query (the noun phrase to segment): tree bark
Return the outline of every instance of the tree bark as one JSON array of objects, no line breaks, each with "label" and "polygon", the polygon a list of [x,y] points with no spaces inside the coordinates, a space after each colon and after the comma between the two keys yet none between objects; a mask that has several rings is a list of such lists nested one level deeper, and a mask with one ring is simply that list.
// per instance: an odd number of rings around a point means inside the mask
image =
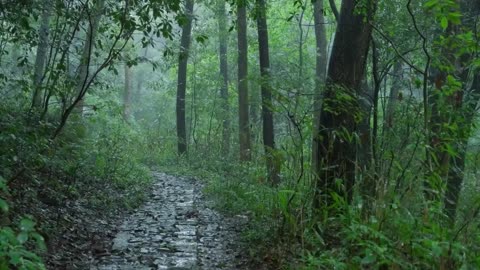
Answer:
[{"label": "tree bark", "polygon": [[259,49],[259,56],[261,79],[262,114],[263,126],[263,140],[266,159],[266,166],[270,183],[275,186],[279,184],[280,180],[279,175],[280,164],[275,158],[275,139],[272,106],[273,106],[272,99],[272,90],[270,82],[270,69],[269,50],[268,29],[266,15],[266,5],[265,0],[256,0],[257,8],[257,25]]},{"label": "tree bark", "polygon": [[325,19],[323,13],[324,9],[323,0],[317,0],[313,2],[314,12],[314,19],[316,43],[316,60],[315,83],[314,103],[313,108],[314,108],[312,142],[312,166],[313,170],[318,167],[319,161],[317,153],[318,151],[318,137],[320,125],[320,116],[322,96],[322,91],[325,84],[327,61],[327,43],[325,25]]},{"label": "tree bark", "polygon": [[403,65],[401,61],[397,61],[394,65],[393,70],[393,79],[388,100],[385,119],[384,128],[389,128],[387,129],[393,128],[395,115],[395,110],[397,106],[398,97],[400,92],[403,78]]},{"label": "tree bark", "polygon": [[473,122],[476,110],[480,97],[480,75],[476,75],[472,87],[472,97],[465,105],[464,112],[465,122],[458,127],[465,133],[460,139],[456,141],[454,147],[456,151],[457,155],[451,158],[451,163],[449,167],[444,203],[444,212],[453,224],[456,216],[458,201],[464,178],[464,174],[468,142],[470,135],[471,135]]},{"label": "tree bark", "polygon": [[246,2],[245,0],[239,0],[237,3],[237,23],[238,45],[238,87],[239,95],[238,93],[239,105],[239,133],[240,155],[240,161],[247,161],[251,160],[251,145],[250,136],[248,96],[248,56],[247,33],[247,25]]},{"label": "tree bark", "polygon": [[330,192],[335,192],[349,202],[352,200],[355,178],[356,143],[355,145],[354,134],[361,110],[359,106],[357,95],[363,78],[370,41],[372,28],[370,22],[374,11],[376,0],[370,0],[366,2],[367,14],[360,14],[355,10],[356,0],[343,0],[341,11],[328,70],[325,95],[320,116],[320,126],[317,158],[321,161],[316,169],[318,176],[316,198],[317,208],[323,202],[330,206],[333,202]]},{"label": "tree bark", "polygon": [[177,135],[178,143],[178,154],[182,155],[186,154],[187,150],[186,122],[185,115],[185,101],[187,77],[187,69],[189,50],[190,46],[192,25],[194,0],[186,0],[185,11],[187,18],[186,24],[182,26],[182,32],[180,48],[179,59],[177,92],[176,107]]},{"label": "tree bark", "polygon": [[37,47],[37,51],[35,61],[35,65],[33,79],[33,88],[34,90],[32,102],[32,108],[38,109],[42,107],[42,82],[45,71],[45,68],[48,50],[49,28],[50,11],[52,10],[48,6],[50,1],[43,1],[42,6],[42,11],[41,22],[39,32],[39,42]]},{"label": "tree bark", "polygon": [[[467,93],[462,93],[461,97],[463,98],[462,103],[461,114],[458,128],[460,133],[459,139],[454,141],[454,148],[457,154],[451,158],[449,167],[444,203],[444,211],[452,224],[454,223],[456,215],[459,196],[463,183],[468,141],[472,132],[475,115],[480,98],[480,75],[477,70],[469,91],[462,90]],[[461,2],[461,9],[466,16],[463,16],[462,25],[467,27],[467,29],[474,29],[476,23],[479,15],[480,7],[480,2],[473,0],[465,0]],[[464,69],[460,77],[463,81],[465,86],[468,79],[468,74],[472,71],[468,68],[463,67]],[[467,59],[472,57],[467,55]],[[478,57],[478,55],[474,55],[473,57]]]},{"label": "tree bark", "polygon": [[227,18],[226,10],[225,5],[225,1],[221,0],[217,0],[218,23],[219,47],[219,65],[222,82],[220,90],[220,94],[222,102],[222,132],[222,151],[224,155],[228,154],[230,147],[230,116],[229,99],[228,86],[229,82],[228,69],[228,59],[227,55],[228,49],[228,41]]},{"label": "tree bark", "polygon": [[96,0],[95,8],[88,18],[88,29],[86,34],[86,38],[82,54],[80,61],[79,71],[76,77],[76,89],[75,93],[81,98],[77,104],[75,110],[76,114],[80,116],[83,114],[84,105],[83,98],[85,94],[86,89],[85,88],[90,76],[90,64],[91,60],[98,28],[99,23],[101,19],[103,12],[104,4],[104,0]]},{"label": "tree bark", "polygon": [[132,85],[132,71],[131,67],[129,67],[127,63],[125,63],[124,70],[124,77],[125,81],[123,97],[123,116],[125,120],[125,121],[129,122],[129,121],[131,117],[131,105]]}]

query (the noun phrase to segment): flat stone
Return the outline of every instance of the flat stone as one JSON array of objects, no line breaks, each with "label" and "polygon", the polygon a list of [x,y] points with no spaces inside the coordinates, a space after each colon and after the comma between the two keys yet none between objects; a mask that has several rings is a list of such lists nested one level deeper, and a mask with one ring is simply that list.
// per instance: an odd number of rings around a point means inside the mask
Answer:
[{"label": "flat stone", "polygon": [[248,222],[248,218],[239,215],[233,218],[225,218],[214,210],[209,207],[200,191],[202,185],[191,179],[169,176],[162,173],[153,173],[157,181],[152,187],[152,193],[144,206],[138,209],[131,215],[118,227],[119,231],[114,240],[112,249],[119,251],[118,254],[109,254],[95,259],[90,270],[144,270],[148,269],[187,270],[223,270],[246,269],[244,258],[239,251],[238,240],[238,233],[242,228],[231,230]]}]

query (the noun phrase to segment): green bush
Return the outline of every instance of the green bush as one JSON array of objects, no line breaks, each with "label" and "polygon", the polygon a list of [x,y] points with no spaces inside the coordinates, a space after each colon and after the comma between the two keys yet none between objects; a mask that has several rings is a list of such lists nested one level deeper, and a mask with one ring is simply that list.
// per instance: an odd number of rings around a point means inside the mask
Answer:
[{"label": "green bush", "polygon": [[[46,249],[43,237],[35,231],[35,222],[28,218],[21,219],[16,229],[5,225],[0,225],[0,270],[16,269],[23,270],[37,270],[46,269],[41,259],[34,251],[43,251]],[[8,191],[4,180],[0,175],[0,211],[2,215],[6,215],[8,210],[8,204],[1,194],[7,194]],[[28,247],[35,246],[35,249],[30,248]]]}]

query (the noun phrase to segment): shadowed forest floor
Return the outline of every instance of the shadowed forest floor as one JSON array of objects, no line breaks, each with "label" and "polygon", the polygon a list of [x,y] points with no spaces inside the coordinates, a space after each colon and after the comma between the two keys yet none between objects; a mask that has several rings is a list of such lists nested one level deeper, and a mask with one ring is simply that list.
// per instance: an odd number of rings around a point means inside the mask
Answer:
[{"label": "shadowed forest floor", "polygon": [[94,270],[191,269],[248,269],[247,262],[240,246],[239,234],[247,220],[240,216],[229,218],[223,216],[210,208],[201,192],[201,184],[194,180],[172,176],[161,173],[154,173],[155,180],[151,196],[145,204],[123,220],[111,244],[111,249],[106,252],[94,256],[90,269]]}]

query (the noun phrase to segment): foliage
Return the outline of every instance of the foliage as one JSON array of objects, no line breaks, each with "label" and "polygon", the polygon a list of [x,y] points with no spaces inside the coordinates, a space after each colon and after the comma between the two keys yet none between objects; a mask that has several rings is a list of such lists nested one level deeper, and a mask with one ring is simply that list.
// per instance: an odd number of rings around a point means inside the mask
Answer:
[{"label": "foliage", "polygon": [[[233,37],[235,1],[226,1],[228,32],[228,113],[220,93],[223,82],[219,73],[217,4],[222,0],[197,2],[188,63],[186,103],[188,154],[178,157],[175,112],[177,78],[176,56],[180,51],[178,29],[185,21],[181,1],[160,0],[159,1],[4,1],[0,3],[0,167],[0,207],[18,226],[0,224],[0,268],[38,269],[42,267],[34,246],[42,246],[41,235],[34,229],[35,207],[59,208],[74,200],[96,210],[130,209],[140,205],[151,182],[150,167],[172,173],[186,174],[205,180],[205,188],[216,208],[233,215],[239,215],[249,220],[245,233],[246,247],[257,262],[269,264],[276,269],[467,269],[480,268],[478,172],[479,161],[477,104],[480,96],[478,21],[478,2],[473,0],[379,1],[375,18],[370,22],[374,27],[362,89],[346,89],[341,85],[332,85],[332,94],[323,98],[323,109],[339,117],[350,115],[356,130],[333,130],[330,134],[341,144],[348,143],[356,154],[354,198],[349,204],[342,195],[332,193],[333,204],[326,205],[314,200],[320,189],[312,164],[312,130],[319,112],[313,108],[313,97],[317,95],[314,68],[318,53],[315,42],[312,1],[267,1],[267,17],[270,43],[272,103],[267,105],[274,113],[276,144],[275,161],[282,165],[280,186],[268,185],[262,136],[260,85],[255,5],[248,0],[249,105],[252,136],[252,162],[239,163],[236,116],[238,110],[236,41]],[[324,0],[325,31],[330,53],[337,25],[331,9]],[[44,236],[57,233],[51,220],[40,220],[38,226]],[[229,150],[225,150],[223,125],[225,118],[230,121],[227,139]],[[44,65],[36,59],[43,43],[47,44]],[[35,106],[34,93],[41,93],[41,106]],[[49,29],[48,35],[42,36],[42,26]],[[128,70],[133,82],[127,86]],[[95,17],[98,21],[98,29],[93,28]],[[356,9],[365,9],[363,2]],[[22,220],[24,214],[33,216]],[[327,1],[339,5],[341,1]]]},{"label": "foliage", "polygon": [[[13,228],[4,224],[6,220],[0,220],[0,269],[12,269],[29,270],[46,269],[42,262],[41,258],[39,257],[29,248],[33,242],[37,250],[43,251],[46,249],[44,239],[35,229],[35,222],[30,218],[24,218],[19,221],[18,228]],[[3,196],[8,194],[8,189],[5,180],[0,175],[0,212],[4,217],[8,212],[8,205]]]}]

